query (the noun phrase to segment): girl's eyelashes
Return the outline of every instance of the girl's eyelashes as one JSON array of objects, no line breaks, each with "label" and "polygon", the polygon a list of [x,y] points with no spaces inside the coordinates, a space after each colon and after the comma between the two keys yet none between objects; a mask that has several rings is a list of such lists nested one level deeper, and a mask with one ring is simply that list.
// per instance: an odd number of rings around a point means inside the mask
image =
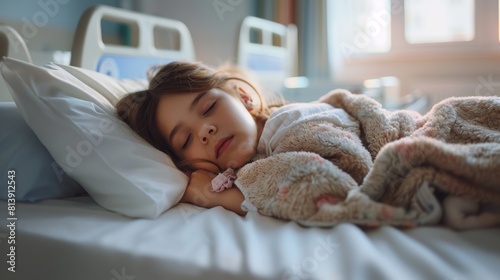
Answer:
[{"label": "girl's eyelashes", "polygon": [[215,100],[205,111],[203,114],[205,116],[209,114],[214,108],[215,107],[217,102]]},{"label": "girl's eyelashes", "polygon": [[189,144],[192,136],[192,134],[188,134],[188,135],[181,148],[181,150],[183,150],[188,147]]}]

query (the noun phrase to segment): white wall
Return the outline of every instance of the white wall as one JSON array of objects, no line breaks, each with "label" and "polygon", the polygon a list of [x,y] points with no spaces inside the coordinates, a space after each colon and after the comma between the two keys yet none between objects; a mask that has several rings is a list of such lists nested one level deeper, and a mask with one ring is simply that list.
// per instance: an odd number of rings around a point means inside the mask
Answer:
[{"label": "white wall", "polygon": [[[120,6],[120,0],[90,0],[86,1],[64,0],[22,0],[18,1],[0,0],[0,23],[8,25],[18,31],[25,41],[31,54],[34,63],[40,65],[53,60],[53,51],[64,51],[68,52],[72,49],[73,37],[80,17],[89,7],[100,4],[114,6]],[[69,56],[64,58],[69,59]]]}]

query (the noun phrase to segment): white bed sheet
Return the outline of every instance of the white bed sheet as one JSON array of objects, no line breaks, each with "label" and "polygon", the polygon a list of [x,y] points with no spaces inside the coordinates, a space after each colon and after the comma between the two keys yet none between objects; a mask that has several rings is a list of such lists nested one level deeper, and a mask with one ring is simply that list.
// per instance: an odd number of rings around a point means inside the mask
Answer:
[{"label": "white bed sheet", "polygon": [[[219,207],[208,210],[185,204],[181,204],[166,212],[156,220],[130,219],[103,209],[87,196],[67,199],[49,200],[36,203],[16,203],[16,273],[7,271],[7,242],[8,229],[4,224],[0,230],[1,267],[0,279],[129,279],[315,279],[450,279],[497,279],[500,275],[500,228],[458,232],[439,227],[424,227],[404,230],[388,227],[369,230],[363,230],[353,224],[344,224],[331,228],[304,228],[292,222],[285,222],[251,213],[244,218],[238,216]],[[7,203],[0,200],[0,217],[5,225],[7,219]]]}]

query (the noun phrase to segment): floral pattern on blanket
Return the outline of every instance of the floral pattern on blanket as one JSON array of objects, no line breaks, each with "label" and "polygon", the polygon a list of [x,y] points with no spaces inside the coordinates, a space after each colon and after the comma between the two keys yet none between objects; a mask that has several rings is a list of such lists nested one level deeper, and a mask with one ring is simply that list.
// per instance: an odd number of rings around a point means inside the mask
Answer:
[{"label": "floral pattern on blanket", "polygon": [[[357,95],[344,90],[335,90],[321,98],[319,102],[325,102],[335,107],[343,109],[360,123],[361,131],[346,131],[328,124],[308,123],[293,127],[273,155],[263,158],[256,156],[256,160],[246,165],[237,172],[236,184],[245,196],[245,204],[265,215],[294,221],[307,226],[330,226],[345,222],[369,226],[388,224],[402,226],[414,226],[424,224],[433,224],[443,221],[450,226],[463,229],[496,225],[500,224],[500,213],[496,207],[500,204],[500,97],[468,97],[447,99],[434,106],[429,113],[423,116],[413,111],[389,111],[384,109],[374,100],[363,95]],[[445,194],[444,200],[438,199],[437,192]]]}]

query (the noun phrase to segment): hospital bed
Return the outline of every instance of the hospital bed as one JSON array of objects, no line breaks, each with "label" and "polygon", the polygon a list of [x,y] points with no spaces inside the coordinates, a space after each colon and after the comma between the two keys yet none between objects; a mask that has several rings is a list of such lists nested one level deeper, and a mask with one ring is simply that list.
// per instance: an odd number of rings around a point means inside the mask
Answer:
[{"label": "hospital bed", "polygon": [[279,92],[283,89],[285,80],[290,77],[296,76],[297,54],[297,27],[293,24],[286,26],[272,21],[250,16],[244,19],[241,25],[238,41],[238,52],[237,65],[243,68],[251,71],[257,76],[258,82],[264,85],[266,89],[275,92]]},{"label": "hospital bed", "polygon": [[[117,78],[146,78],[146,74],[151,66],[165,64],[175,59],[193,61],[195,58],[195,54],[192,39],[186,26],[181,22],[164,18],[154,17],[105,6],[97,6],[87,10],[82,16],[79,23],[74,40],[71,61],[71,65],[93,70]],[[103,44],[101,22],[105,20],[127,25],[130,30],[131,43],[127,46]],[[156,39],[162,30],[178,36],[171,41],[178,40],[177,44],[171,44],[169,48],[159,48]]]},{"label": "hospital bed", "polygon": [[[316,99],[332,88],[318,90],[317,85],[311,85],[309,79],[304,76],[298,76],[298,39],[297,28],[294,24],[284,25],[272,21],[250,16],[248,16],[243,21],[240,27],[240,32],[238,38],[237,61],[237,65],[248,70],[262,87],[264,93],[281,95],[287,100],[294,102],[302,102],[311,101]],[[330,82],[328,86],[333,86]]]},{"label": "hospital bed", "polygon": [[[294,223],[262,216],[252,212],[242,217],[218,207],[207,209],[177,202],[187,181],[180,172],[176,172],[168,159],[151,150],[113,116],[112,104],[127,91],[140,90],[146,84],[130,76],[121,76],[124,71],[122,63],[144,59],[148,62],[160,52],[153,51],[151,37],[141,34],[139,48],[119,48],[103,47],[87,30],[98,29],[99,18],[106,17],[133,22],[140,26],[150,26],[139,32],[149,32],[151,26],[160,23],[177,30],[181,23],[107,7],[97,7],[83,17],[76,36],[85,39],[75,43],[73,63],[80,67],[52,65],[49,70],[11,60],[3,61],[2,74],[12,80],[22,79],[25,83],[11,85],[20,112],[9,120],[2,116],[2,131],[13,125],[26,126],[20,119],[27,119],[32,131],[30,145],[42,149],[45,145],[51,154],[39,154],[47,161],[28,170],[23,166],[2,165],[2,187],[0,241],[1,262],[0,279],[326,279],[497,279],[500,274],[500,229],[496,228],[460,232],[437,226],[401,229],[389,226],[366,229],[348,223],[329,228],[306,228]],[[43,190],[60,188],[52,197],[25,198],[34,202],[20,201],[26,189],[43,183]],[[181,45],[189,56],[162,54],[160,62],[172,59],[193,59],[193,45],[187,40]],[[6,188],[16,184],[16,202],[7,200]],[[114,59],[118,68],[107,68],[102,61],[108,58]],[[61,159],[60,167],[67,163],[65,176],[50,157]],[[92,132],[92,124],[106,121],[100,128],[85,136],[86,130]],[[58,172],[47,171],[37,175],[36,170],[48,166]],[[25,154],[24,165],[35,159]],[[59,180],[48,181],[47,177],[55,174]],[[187,29],[181,28],[182,36],[189,36]],[[15,176],[7,177],[10,170],[15,170]],[[15,264],[15,273],[7,270]],[[38,178],[28,183],[29,176]],[[103,75],[96,71],[102,71],[113,76]]]},{"label": "hospital bed", "polygon": [[[243,21],[240,27],[240,32],[238,38],[237,61],[237,65],[247,70],[250,75],[261,85],[264,96],[270,97],[272,103],[272,97],[281,96],[286,100],[292,102],[309,102],[317,99],[333,88],[344,88],[357,93],[362,93],[365,89],[363,85],[353,84],[335,84],[327,79],[310,78],[298,75],[298,34],[297,26],[293,24],[285,25],[272,21],[250,16],[248,16]],[[376,90],[380,91],[381,87]]]}]

